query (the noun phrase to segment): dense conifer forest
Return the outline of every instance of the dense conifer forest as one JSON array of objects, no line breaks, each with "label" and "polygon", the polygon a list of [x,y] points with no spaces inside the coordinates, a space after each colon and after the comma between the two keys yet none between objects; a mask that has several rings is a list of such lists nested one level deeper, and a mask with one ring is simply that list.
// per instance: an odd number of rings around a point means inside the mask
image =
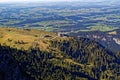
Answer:
[{"label": "dense conifer forest", "polygon": [[119,70],[120,72],[120,65],[119,67],[120,61],[119,57],[120,53],[119,52],[115,54],[107,50],[102,46],[96,42],[88,39],[86,38],[71,38],[67,40],[55,40],[51,41],[51,45],[50,47],[56,48],[62,52],[57,51],[45,52],[36,47],[37,48],[31,48],[28,50],[20,50],[6,46],[0,46],[0,79],[3,80],[48,80],[103,80],[101,79],[108,80],[118,80],[120,79],[120,75]]}]

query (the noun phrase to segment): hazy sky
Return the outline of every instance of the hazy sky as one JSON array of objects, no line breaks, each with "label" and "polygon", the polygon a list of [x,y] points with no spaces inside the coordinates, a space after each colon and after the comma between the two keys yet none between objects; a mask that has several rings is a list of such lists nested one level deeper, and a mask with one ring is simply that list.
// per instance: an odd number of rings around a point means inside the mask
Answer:
[{"label": "hazy sky", "polygon": [[35,1],[33,2],[40,1],[44,2],[53,1],[53,2],[60,1],[80,1],[89,2],[102,1],[104,0],[0,0],[0,2],[27,2],[25,1],[29,2],[33,1],[31,2]]}]

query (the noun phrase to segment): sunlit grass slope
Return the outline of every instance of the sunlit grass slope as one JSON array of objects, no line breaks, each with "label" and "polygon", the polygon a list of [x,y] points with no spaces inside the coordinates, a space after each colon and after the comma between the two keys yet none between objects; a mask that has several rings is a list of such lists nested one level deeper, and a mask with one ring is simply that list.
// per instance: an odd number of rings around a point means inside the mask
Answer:
[{"label": "sunlit grass slope", "polygon": [[51,39],[56,37],[56,34],[48,32],[38,30],[32,29],[25,29],[11,28],[0,28],[0,43],[1,45],[5,45],[15,48],[20,49],[24,49],[26,50],[30,48],[30,47],[34,48],[32,47],[38,47],[43,50],[46,50],[49,45],[49,40],[51,40]]}]

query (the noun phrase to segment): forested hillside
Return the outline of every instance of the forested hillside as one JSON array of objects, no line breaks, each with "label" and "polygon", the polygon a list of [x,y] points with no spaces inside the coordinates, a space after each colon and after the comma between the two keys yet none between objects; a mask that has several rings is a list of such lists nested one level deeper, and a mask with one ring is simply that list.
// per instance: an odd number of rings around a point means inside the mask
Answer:
[{"label": "forested hillside", "polygon": [[[36,33],[40,33],[36,36],[30,33],[33,30],[29,30],[13,29],[4,28],[4,32],[0,32],[5,35],[7,35],[8,34],[4,33],[6,30],[9,31],[9,37],[10,35],[12,36],[8,39],[10,40],[3,38],[5,37],[0,38],[3,40],[0,47],[0,80],[119,80],[120,78],[120,53],[113,53],[103,47],[103,46],[96,42],[85,38],[64,37],[60,37],[52,33],[49,33],[49,36],[45,35],[44,39],[39,38],[39,40],[35,41],[38,43],[37,44],[33,46],[28,46],[27,44],[33,43],[28,41],[27,39],[28,43],[26,41],[26,37],[28,40],[30,36],[31,37],[30,39],[34,41],[33,39],[38,39],[39,34],[43,31],[34,30],[34,34]],[[16,40],[12,39],[14,38],[13,33],[17,33],[18,36],[17,39],[21,39],[16,45],[14,42]],[[26,35],[21,43],[22,37],[22,34]],[[10,43],[14,44],[14,46],[10,46]],[[48,32],[44,32],[43,34],[48,34]],[[21,31],[25,33],[20,33]],[[29,37],[27,37],[28,35],[29,34]],[[31,36],[35,36],[36,37],[33,37]],[[26,42],[25,44],[23,43]],[[41,43],[43,42],[44,44]],[[25,47],[30,47],[28,48]]]},{"label": "forested hillside", "polygon": [[118,29],[116,30],[104,32],[98,31],[91,31],[85,32],[71,33],[68,35],[79,37],[83,37],[88,38],[94,40],[98,42],[106,48],[114,52],[120,51],[120,29]]}]

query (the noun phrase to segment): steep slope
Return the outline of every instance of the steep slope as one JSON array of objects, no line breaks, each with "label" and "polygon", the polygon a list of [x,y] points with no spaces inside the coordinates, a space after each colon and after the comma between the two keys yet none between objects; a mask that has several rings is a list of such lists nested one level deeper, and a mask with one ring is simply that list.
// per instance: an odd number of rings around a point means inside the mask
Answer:
[{"label": "steep slope", "polygon": [[105,48],[109,49],[114,52],[120,51],[120,29],[116,29],[118,30],[108,31],[106,32],[96,31],[84,32],[72,33],[69,35],[74,36],[79,37],[79,36],[88,38],[96,41],[103,45]]},{"label": "steep slope", "polygon": [[[70,38],[72,39],[61,41],[54,41],[52,42],[54,47],[55,47],[59,48],[62,52],[68,56],[74,61],[76,62],[74,63],[79,63],[83,64],[82,69],[84,69],[87,73],[88,74],[92,76],[94,76],[95,79],[104,79],[104,78],[109,80],[109,79],[113,78],[114,79],[118,79],[114,77],[116,76],[114,75],[118,75],[120,74],[115,74],[114,71],[118,73],[119,73],[119,70],[117,72],[117,68],[118,69],[120,69],[119,62],[118,64],[116,60],[120,59],[115,57],[117,56],[115,55],[111,52],[104,48],[103,46],[96,42],[85,38]],[[108,72],[110,73],[106,74],[108,70]],[[107,76],[107,78],[104,77]]]},{"label": "steep slope", "polygon": [[[66,37],[67,36],[60,37],[53,33],[46,32],[37,30],[27,29],[6,28],[1,28],[0,33],[1,34],[0,41],[1,44],[0,49],[0,55],[3,55],[0,59],[2,59],[4,55],[8,54],[9,58],[13,57],[14,63],[12,63],[20,67],[18,68],[20,76],[21,77],[22,77],[29,80],[29,79],[36,80],[72,80],[70,79],[79,80],[100,80],[104,79],[106,80],[110,80],[114,79],[115,80],[119,80],[120,77],[119,72],[120,68],[119,64],[119,53],[115,55],[107,50],[101,45],[98,43],[94,41],[92,41],[86,38],[82,38]],[[5,69],[1,67],[0,69],[4,73],[7,71],[5,70],[9,71],[9,68],[5,67]],[[9,64],[5,62],[6,58],[5,59],[0,65],[3,65],[3,63],[7,65]],[[15,68],[14,68],[10,66],[12,70],[13,68],[13,73],[9,73],[14,75]],[[12,78],[11,80],[16,80]],[[10,47],[5,47],[8,46]]]},{"label": "steep slope", "polygon": [[0,80],[23,80],[32,79],[26,75],[27,76],[24,76],[18,63],[12,55],[12,53],[14,53],[18,50],[7,47],[4,47],[0,46]]}]

